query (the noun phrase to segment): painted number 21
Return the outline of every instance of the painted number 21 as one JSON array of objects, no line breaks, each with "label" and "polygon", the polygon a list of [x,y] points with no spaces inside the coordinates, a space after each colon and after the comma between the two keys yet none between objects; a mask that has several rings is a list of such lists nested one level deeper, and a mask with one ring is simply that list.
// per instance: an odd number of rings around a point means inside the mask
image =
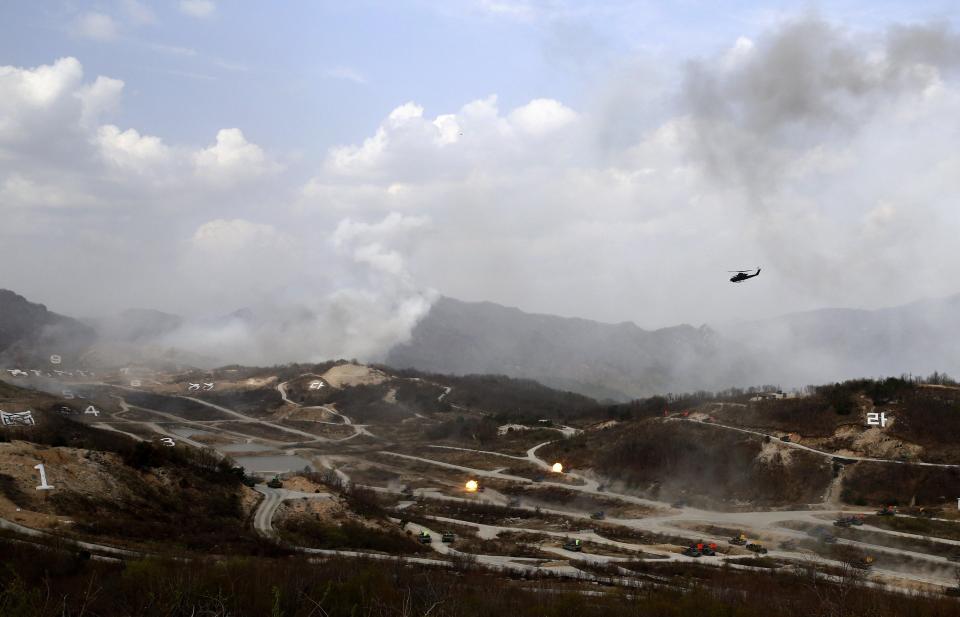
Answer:
[{"label": "painted number 21", "polygon": [[34,469],[38,470],[40,475],[41,485],[35,488],[37,490],[49,490],[54,488],[53,486],[48,484],[47,481],[44,465],[42,463],[34,466]]}]

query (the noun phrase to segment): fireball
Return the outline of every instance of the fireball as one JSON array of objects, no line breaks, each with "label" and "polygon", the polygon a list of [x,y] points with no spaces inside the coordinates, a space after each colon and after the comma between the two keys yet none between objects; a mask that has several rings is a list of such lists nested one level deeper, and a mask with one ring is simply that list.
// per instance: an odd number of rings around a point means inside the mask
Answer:
[{"label": "fireball", "polygon": [[552,471],[556,473],[562,473],[563,471],[563,467],[562,463],[558,462],[555,462],[552,467]]},{"label": "fireball", "polygon": [[465,487],[468,492],[476,492],[478,489],[478,481],[471,479],[466,482]]}]

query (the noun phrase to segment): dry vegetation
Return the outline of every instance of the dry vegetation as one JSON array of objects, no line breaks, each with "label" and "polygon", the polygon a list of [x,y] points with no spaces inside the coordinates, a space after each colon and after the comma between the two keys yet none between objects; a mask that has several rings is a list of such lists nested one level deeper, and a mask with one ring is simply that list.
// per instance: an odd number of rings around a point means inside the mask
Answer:
[{"label": "dry vegetation", "polygon": [[906,505],[912,501],[918,505],[929,505],[942,504],[945,500],[954,500],[960,493],[960,469],[936,468],[865,462],[860,462],[848,468],[844,476],[842,498],[844,502],[857,505],[878,504]]},{"label": "dry vegetation", "polygon": [[[0,614],[22,617],[47,617],[87,614],[109,617],[134,615],[138,617],[208,615],[307,617],[311,615],[347,616],[440,615],[447,617],[478,617],[488,615],[510,615],[516,617],[610,617],[648,615],[671,617],[808,617],[812,615],[841,615],[845,617],[953,617],[960,606],[951,598],[899,594],[853,586],[844,578],[834,584],[807,576],[703,567],[698,564],[635,564],[639,577],[654,577],[659,586],[629,589],[629,598],[617,590],[549,577],[515,582],[465,565],[465,569],[405,567],[400,564],[341,559],[310,561],[305,558],[202,560],[185,567],[182,562],[131,561],[124,564],[100,563],[38,547],[0,540],[8,574],[0,580]],[[680,591],[673,584],[697,582],[692,589]]]},{"label": "dry vegetation", "polygon": [[690,423],[647,421],[622,423],[615,432],[605,431],[587,433],[546,446],[539,453],[543,458],[570,461],[575,468],[589,468],[614,481],[645,491],[653,498],[668,499],[684,498],[692,504],[729,504],[736,501],[746,501],[759,506],[787,505],[820,501],[831,478],[830,464],[826,459],[807,452],[791,451],[781,456],[761,456],[764,446],[761,438]]}]

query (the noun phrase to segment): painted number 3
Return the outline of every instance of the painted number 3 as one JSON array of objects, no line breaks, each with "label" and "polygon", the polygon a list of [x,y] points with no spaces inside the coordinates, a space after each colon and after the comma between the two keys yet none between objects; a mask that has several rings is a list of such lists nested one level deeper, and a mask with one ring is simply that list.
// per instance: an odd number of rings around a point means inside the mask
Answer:
[{"label": "painted number 3", "polygon": [[35,469],[39,470],[41,485],[37,487],[36,486],[36,490],[49,490],[54,488],[53,486],[48,484],[47,481],[44,465],[42,463],[34,466],[34,470]]}]

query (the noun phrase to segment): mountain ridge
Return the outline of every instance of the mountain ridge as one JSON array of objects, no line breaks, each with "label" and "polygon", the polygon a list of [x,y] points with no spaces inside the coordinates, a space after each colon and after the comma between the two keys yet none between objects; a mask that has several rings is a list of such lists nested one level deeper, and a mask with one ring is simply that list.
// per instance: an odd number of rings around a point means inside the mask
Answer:
[{"label": "mountain ridge", "polygon": [[392,348],[386,358],[387,365],[453,373],[498,372],[511,376],[529,378],[596,397],[620,400],[660,394],[772,384],[794,387],[858,377],[959,370],[960,352],[949,342],[960,337],[960,293],[938,299],[926,299],[880,309],[824,308],[732,324],[691,326],[687,323],[648,331],[632,322],[611,323],[530,313],[489,302],[470,303],[443,297],[414,329],[410,341]]}]

